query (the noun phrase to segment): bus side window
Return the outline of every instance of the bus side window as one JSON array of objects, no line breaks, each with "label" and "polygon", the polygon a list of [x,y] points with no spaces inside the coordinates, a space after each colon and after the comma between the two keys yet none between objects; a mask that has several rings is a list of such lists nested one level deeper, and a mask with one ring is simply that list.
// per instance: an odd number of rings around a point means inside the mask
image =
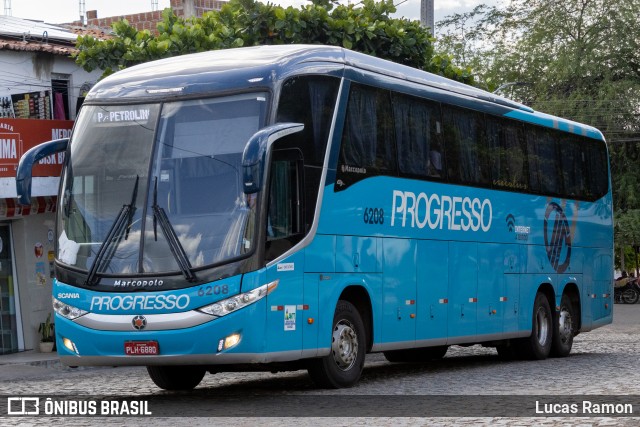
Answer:
[{"label": "bus side window", "polygon": [[392,108],[394,119],[398,156],[398,168],[401,176],[420,179],[433,178],[441,178],[443,173],[443,159],[441,139],[442,134],[441,129],[442,125],[439,104],[423,99],[397,94],[392,94]]},{"label": "bus side window", "polygon": [[274,150],[270,170],[269,192],[266,231],[265,257],[267,261],[271,261],[284,253],[301,240],[304,234],[303,217],[303,207],[304,203],[303,192],[304,185],[302,172],[303,168],[302,153],[296,149],[288,149],[284,150]]},{"label": "bus side window", "polygon": [[487,116],[486,125],[486,131],[491,163],[491,175],[494,188],[498,188],[516,191],[528,190],[528,178],[526,170],[526,151],[523,128],[521,124],[500,119],[496,117]]},{"label": "bus side window", "polygon": [[527,130],[526,137],[529,163],[530,185],[532,190],[547,195],[562,195],[562,185],[558,162],[559,162],[557,144],[554,140],[554,135],[549,130],[530,126]]},{"label": "bus side window", "polygon": [[444,105],[442,109],[444,132],[447,175],[450,182],[466,185],[490,186],[490,171],[489,156],[486,139],[484,132],[484,118],[482,114],[471,110]]},{"label": "bus side window", "polygon": [[317,75],[303,75],[292,77],[283,82],[277,110],[276,122],[290,122],[301,123],[305,125],[304,130],[281,138],[276,144],[279,149],[295,148],[302,152],[304,163],[305,202],[304,223],[305,232],[309,231],[313,223],[326,151],[340,81],[337,77]]},{"label": "bus side window", "polygon": [[397,176],[397,166],[395,137],[396,137],[390,91],[353,83],[350,92],[341,144],[340,156],[338,161],[337,180],[333,191],[341,191],[361,180],[374,176]]}]

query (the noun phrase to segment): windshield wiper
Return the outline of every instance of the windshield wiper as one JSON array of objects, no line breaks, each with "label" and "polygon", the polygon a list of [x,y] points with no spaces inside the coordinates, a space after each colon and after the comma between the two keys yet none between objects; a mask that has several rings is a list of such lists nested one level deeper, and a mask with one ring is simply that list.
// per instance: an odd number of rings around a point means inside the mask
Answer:
[{"label": "windshield wiper", "polygon": [[136,180],[132,194],[131,201],[129,205],[123,205],[107,233],[106,237],[99,249],[88,273],[85,285],[95,285],[96,273],[104,267],[104,260],[111,260],[116,249],[123,236],[123,230],[125,240],[128,239],[129,230],[136,210],[135,204],[138,190],[139,176],[136,174]]},{"label": "windshield wiper", "polygon": [[154,186],[153,203],[152,207],[153,213],[154,237],[157,242],[157,223],[159,223],[162,231],[168,243],[170,249],[182,273],[187,281],[192,282],[196,280],[196,276],[193,272],[193,269],[186,253],[178,238],[176,233],[168,218],[164,209],[157,204],[157,178],[156,176]]}]

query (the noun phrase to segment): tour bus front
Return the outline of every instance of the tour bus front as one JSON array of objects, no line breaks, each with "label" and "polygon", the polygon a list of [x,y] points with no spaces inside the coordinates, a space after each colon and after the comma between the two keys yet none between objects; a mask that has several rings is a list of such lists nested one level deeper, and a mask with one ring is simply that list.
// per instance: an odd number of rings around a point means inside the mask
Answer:
[{"label": "tour bus front", "polygon": [[247,362],[242,356],[264,352],[266,297],[277,285],[277,281],[268,282],[264,269],[254,270],[260,206],[259,193],[244,191],[242,155],[249,139],[265,125],[268,94],[257,92],[204,99],[129,105],[88,105],[83,107],[67,151],[67,163],[62,175],[58,211],[56,273],[53,291],[58,351],[63,362],[70,365],[122,364],[153,365],[224,363]]}]

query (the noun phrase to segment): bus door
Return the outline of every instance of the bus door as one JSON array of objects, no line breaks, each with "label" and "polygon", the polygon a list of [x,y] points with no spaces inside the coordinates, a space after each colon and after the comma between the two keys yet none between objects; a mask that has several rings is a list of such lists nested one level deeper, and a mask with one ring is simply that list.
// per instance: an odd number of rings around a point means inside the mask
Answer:
[{"label": "bus door", "polygon": [[383,247],[383,278],[382,341],[386,343],[393,342],[407,343],[409,346],[413,346],[415,339],[417,315],[416,292],[416,265],[419,263],[417,259],[417,242],[410,239],[388,239],[381,239]]},{"label": "bus door", "polygon": [[[477,326],[477,335],[500,334],[503,330],[504,304],[501,300],[504,298],[505,286],[505,274],[510,266],[505,257],[504,247],[511,245],[493,244],[478,244],[478,282],[477,297],[478,301]],[[496,268],[496,265],[503,265],[503,268]]]},{"label": "bus door", "polygon": [[448,295],[449,271],[447,259],[441,255],[448,253],[448,243],[441,241],[418,241],[417,252],[417,296],[418,308],[416,336],[417,346],[421,346],[420,341],[439,339],[446,340],[439,344],[445,344],[448,333],[447,323],[448,319]]},{"label": "bus door", "polygon": [[[478,335],[484,335],[514,332],[518,330],[519,270],[519,245],[511,244],[480,244],[479,249],[478,307]],[[503,268],[495,268],[500,264]]]},{"label": "bus door", "polygon": [[448,257],[449,261],[448,314],[448,334],[449,338],[448,343],[452,344],[467,340],[462,338],[475,336],[477,331],[477,317],[478,297],[477,293],[478,281],[478,252],[477,243],[471,242],[452,242],[449,245]]},{"label": "bus door", "polygon": [[520,264],[522,245],[502,245],[504,248],[504,287],[499,299],[499,305],[502,309],[504,314],[503,321],[503,333],[509,333],[518,331],[518,318],[519,312],[521,264]]},{"label": "bus door", "polygon": [[303,211],[303,166],[302,155],[298,149],[288,149],[284,150],[274,150],[270,167],[270,174],[266,231],[265,256],[267,262],[279,259],[277,263],[268,268],[267,281],[279,280],[277,291],[268,296],[267,319],[267,351],[288,351],[287,358],[292,358],[302,347],[304,309],[307,305],[304,300],[304,251],[299,251],[282,258],[285,253],[295,246],[304,236]]}]

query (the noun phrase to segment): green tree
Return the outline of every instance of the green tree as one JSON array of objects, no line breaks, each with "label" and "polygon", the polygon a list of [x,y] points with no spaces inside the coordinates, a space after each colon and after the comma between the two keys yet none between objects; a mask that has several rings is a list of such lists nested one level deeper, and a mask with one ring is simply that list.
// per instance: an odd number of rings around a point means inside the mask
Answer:
[{"label": "green tree", "polygon": [[621,270],[629,270],[632,265],[636,272],[636,277],[640,277],[640,268],[639,264],[640,250],[640,209],[633,209],[622,213],[616,218],[615,229],[618,238],[616,244],[618,254],[618,265]]},{"label": "green tree", "polygon": [[[520,101],[538,110],[592,125],[600,129],[609,143],[615,212],[617,217],[621,217],[631,210],[640,209],[640,111],[640,39],[636,30],[640,4],[637,0],[512,0],[504,7],[478,7],[469,13],[454,15],[437,24],[445,30],[435,49],[440,52],[452,52],[459,64],[473,67],[478,85]],[[625,240],[616,229],[616,241]]]},{"label": "green tree", "polygon": [[156,35],[147,30],[138,31],[126,21],[121,21],[113,25],[114,37],[106,40],[98,40],[90,36],[78,37],[76,62],[86,70],[103,69],[105,75],[132,65],[156,59],[208,50],[268,44],[287,44],[298,43],[336,45],[417,68],[434,72],[467,83],[473,83],[471,70],[458,68],[447,55],[433,55],[433,41],[429,32],[416,21],[390,17],[396,10],[392,0],[364,0],[356,5],[339,5],[333,0],[314,0],[308,5],[299,8],[278,6],[253,0],[232,0],[219,11],[209,12],[202,17],[185,20],[174,15],[171,9],[165,9]]}]

